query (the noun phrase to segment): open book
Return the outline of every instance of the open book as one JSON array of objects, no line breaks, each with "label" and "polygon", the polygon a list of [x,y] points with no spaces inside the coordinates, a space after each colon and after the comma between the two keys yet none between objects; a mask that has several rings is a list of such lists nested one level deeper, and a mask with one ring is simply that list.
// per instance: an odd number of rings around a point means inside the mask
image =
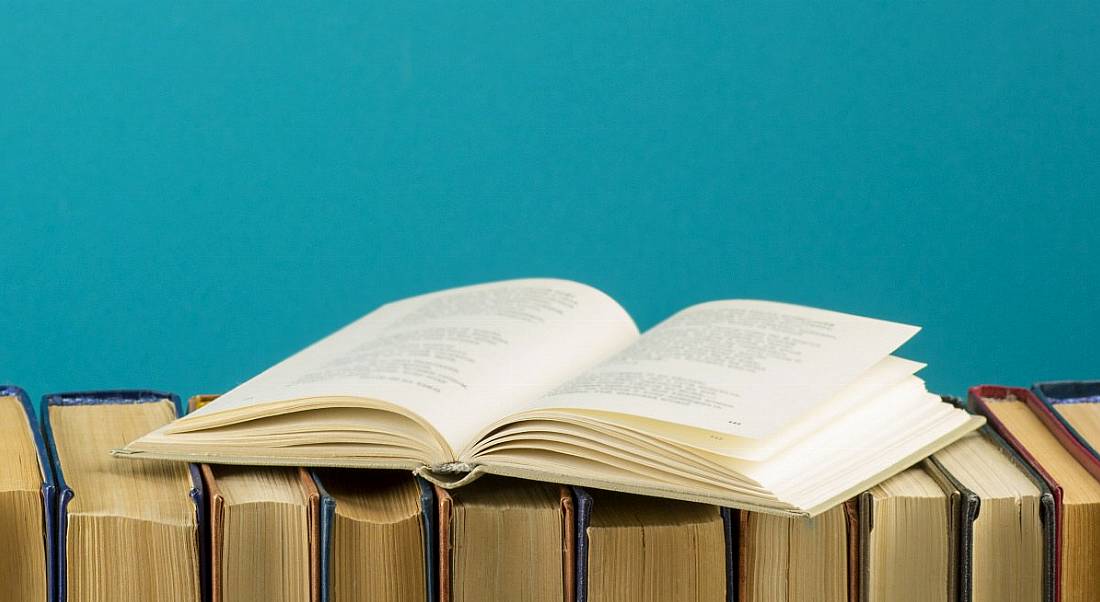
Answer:
[{"label": "open book", "polygon": [[983,420],[939,401],[914,374],[923,365],[890,354],[918,331],[916,327],[787,304],[747,300],[716,301],[686,308],[642,335],[622,306],[598,290],[574,281],[528,278],[447,290],[387,304],[256,376],[202,408],[115,451],[115,455],[207,463],[411,469],[447,489],[490,473],[787,514],[815,515],[907,467],[981,425]]}]

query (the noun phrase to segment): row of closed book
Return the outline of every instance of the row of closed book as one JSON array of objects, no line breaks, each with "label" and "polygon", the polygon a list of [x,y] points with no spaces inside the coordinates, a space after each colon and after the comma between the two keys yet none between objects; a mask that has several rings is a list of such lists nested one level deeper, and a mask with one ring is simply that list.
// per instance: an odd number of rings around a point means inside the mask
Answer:
[{"label": "row of closed book", "polygon": [[[1100,600],[1100,500],[1100,387],[1100,381],[1038,384],[1033,390],[993,386],[971,388],[968,407],[988,417],[988,426],[812,520],[489,476],[457,491],[439,489],[406,472],[178,464],[158,461],[123,462],[106,452],[174,418],[182,408],[174,395],[151,391],[107,391],[43,396],[38,421],[25,392],[12,386],[0,389],[0,539],[10,548],[0,558],[0,600],[322,600],[482,601],[487,600],[603,601],[608,600]],[[271,429],[286,427],[273,415]],[[193,408],[211,397],[192,398]]]}]

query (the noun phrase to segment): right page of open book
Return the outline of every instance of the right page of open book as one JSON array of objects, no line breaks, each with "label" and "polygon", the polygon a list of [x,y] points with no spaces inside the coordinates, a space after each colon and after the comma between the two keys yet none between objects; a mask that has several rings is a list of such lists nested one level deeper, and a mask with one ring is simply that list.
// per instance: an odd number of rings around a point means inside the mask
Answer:
[{"label": "right page of open book", "polygon": [[854,381],[919,331],[913,326],[789,304],[750,300],[708,302],[682,310],[643,335],[639,340],[598,367],[584,373],[540,398],[530,408],[565,408],[598,410],[651,418],[742,437],[763,438],[795,422],[801,415]]}]

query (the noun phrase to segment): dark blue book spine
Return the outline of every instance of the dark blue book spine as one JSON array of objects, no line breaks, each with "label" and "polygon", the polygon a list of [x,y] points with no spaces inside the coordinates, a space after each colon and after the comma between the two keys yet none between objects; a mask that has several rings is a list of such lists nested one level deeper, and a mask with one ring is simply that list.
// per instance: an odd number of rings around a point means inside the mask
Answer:
[{"label": "dark blue book spine", "polygon": [[739,583],[738,579],[739,529],[740,525],[738,511],[728,508],[720,508],[722,518],[725,543],[726,573],[726,602],[736,602]]},{"label": "dark blue book spine", "polygon": [[310,475],[320,495],[319,514],[319,550],[320,582],[319,586],[320,602],[328,602],[330,598],[330,587],[331,579],[333,523],[335,515],[336,502],[326,490],[316,471],[311,470]]},{"label": "dark blue book spine", "polygon": [[435,492],[431,484],[419,477],[415,477],[420,490],[420,505],[422,512],[421,516],[423,527],[424,539],[427,598],[428,602],[436,602],[439,598],[439,587],[437,562],[438,558],[438,516]]},{"label": "dark blue book spine", "polygon": [[576,514],[575,543],[575,575],[576,597],[577,602],[586,602],[588,590],[588,548],[589,544],[588,529],[594,504],[594,499],[586,490],[580,487],[572,487]]}]

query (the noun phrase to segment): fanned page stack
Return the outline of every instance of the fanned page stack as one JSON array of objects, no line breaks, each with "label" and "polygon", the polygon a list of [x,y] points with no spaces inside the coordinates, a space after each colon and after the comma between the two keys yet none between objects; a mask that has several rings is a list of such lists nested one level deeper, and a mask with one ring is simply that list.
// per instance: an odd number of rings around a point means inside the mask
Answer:
[{"label": "fanned page stack", "polygon": [[641,336],[626,310],[600,291],[576,282],[551,279],[523,279],[452,289],[387,304],[256,376],[206,406],[115,451],[116,455],[209,463],[410,469],[445,488],[457,487],[487,473],[614,490],[792,515],[815,515],[889,477],[981,425],[984,421],[941,401],[914,375],[923,365],[890,354],[918,331],[917,327],[780,303],[744,300],[717,301],[685,308]]}]

